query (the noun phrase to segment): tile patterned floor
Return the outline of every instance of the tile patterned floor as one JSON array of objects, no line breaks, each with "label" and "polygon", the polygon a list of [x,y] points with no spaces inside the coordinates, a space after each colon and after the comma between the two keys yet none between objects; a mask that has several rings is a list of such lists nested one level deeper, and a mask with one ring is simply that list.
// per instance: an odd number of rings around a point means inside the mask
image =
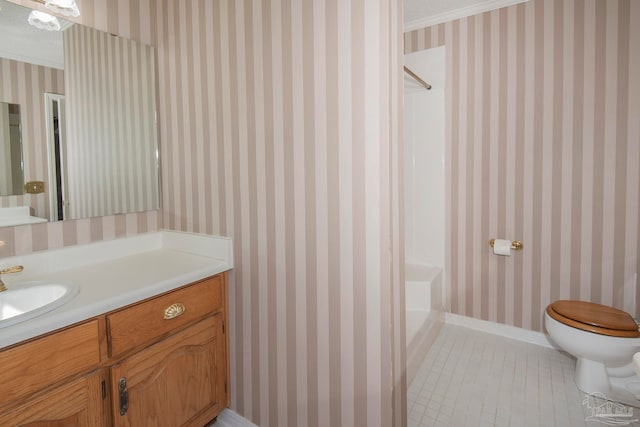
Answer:
[{"label": "tile patterned floor", "polygon": [[[608,425],[602,421],[586,421],[593,411],[582,404],[585,396],[576,387],[573,381],[575,360],[568,355],[558,351],[452,325],[445,325],[426,357],[408,391],[408,427],[433,427],[494,426],[498,427],[537,426],[556,426],[560,427],[581,426],[595,427]],[[640,419],[640,409],[634,408],[632,420]],[[640,422],[632,422],[625,425],[640,426]],[[594,406],[601,404],[590,398]]]}]

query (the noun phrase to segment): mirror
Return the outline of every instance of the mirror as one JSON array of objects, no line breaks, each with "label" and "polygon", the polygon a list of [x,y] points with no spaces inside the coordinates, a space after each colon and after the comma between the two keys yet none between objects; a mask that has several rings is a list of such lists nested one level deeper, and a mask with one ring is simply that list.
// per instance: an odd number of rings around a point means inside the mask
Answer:
[{"label": "mirror", "polygon": [[0,102],[0,196],[17,195],[23,194],[24,180],[23,174],[22,151],[20,120],[20,106],[16,104]]},{"label": "mirror", "polygon": [[[157,143],[155,50],[149,46],[60,19],[63,32],[50,32],[33,28],[26,22],[30,10],[4,0],[0,0],[0,98],[0,102],[19,104],[21,113],[23,181],[45,181],[45,193],[20,195],[12,189],[10,195],[0,194],[0,206],[29,205],[36,216],[53,220],[82,218],[159,209],[158,154]],[[36,53],[24,45],[10,51],[9,47],[17,47],[17,39],[28,41],[33,37],[40,38],[32,44],[40,48]],[[51,53],[58,48],[63,58],[52,58]]]}]

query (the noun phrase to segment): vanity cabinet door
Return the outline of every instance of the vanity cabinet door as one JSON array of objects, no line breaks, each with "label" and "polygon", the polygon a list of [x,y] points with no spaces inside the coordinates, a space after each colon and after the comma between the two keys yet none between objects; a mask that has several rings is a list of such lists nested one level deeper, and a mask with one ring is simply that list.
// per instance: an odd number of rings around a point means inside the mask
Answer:
[{"label": "vanity cabinet door", "polygon": [[0,426],[9,427],[98,427],[108,426],[108,405],[105,409],[106,399],[106,389],[103,389],[103,376],[101,370],[80,378],[2,413],[0,417]]},{"label": "vanity cabinet door", "polygon": [[226,348],[222,312],[199,322],[125,359],[111,368],[111,376],[113,419],[115,426],[163,426],[172,427],[186,425],[203,425],[215,417],[227,404],[226,379],[227,371]]}]

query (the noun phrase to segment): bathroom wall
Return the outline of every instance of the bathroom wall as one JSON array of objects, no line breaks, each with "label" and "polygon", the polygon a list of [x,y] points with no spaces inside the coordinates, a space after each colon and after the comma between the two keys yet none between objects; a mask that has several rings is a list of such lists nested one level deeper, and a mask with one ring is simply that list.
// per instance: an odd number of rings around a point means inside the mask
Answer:
[{"label": "bathroom wall", "polygon": [[[397,135],[402,84],[399,65],[401,61],[400,2],[396,1],[225,1],[167,1],[162,27],[159,75],[165,90],[161,111],[163,142],[163,219],[168,228],[233,236],[236,258],[231,287],[232,408],[261,426],[392,426],[392,369],[394,356],[397,377],[402,374],[402,353],[399,272],[392,279],[390,267],[400,259],[397,173],[402,145]],[[394,401],[400,418],[405,392],[400,381]]]},{"label": "bathroom wall", "polygon": [[[262,426],[310,425],[383,426],[406,424],[406,383],[404,372],[403,270],[391,266],[404,266],[402,237],[402,77],[399,65],[402,61],[402,6],[399,0],[266,1],[148,0],[134,1],[80,0],[81,23],[158,46],[158,61],[163,209],[161,227],[233,236],[236,266],[230,280],[232,409]],[[0,228],[0,239],[8,243],[0,249],[0,256],[17,252],[71,244],[114,237],[114,220],[120,233],[152,231],[157,225],[157,212],[142,214],[122,216],[73,221],[36,227]],[[27,0],[13,0],[20,4],[35,4]]]},{"label": "bathroom wall", "polygon": [[[447,176],[449,226],[447,230],[451,309],[455,313],[541,331],[545,305],[557,299],[582,299],[623,308],[638,315],[637,274],[639,264],[640,218],[638,214],[640,155],[640,56],[640,2],[625,0],[531,0],[526,3],[430,27],[405,34],[405,52],[414,52],[434,46],[447,45],[447,75],[451,77],[446,100],[448,155],[452,166]],[[492,255],[487,242],[493,237],[523,240],[525,250],[506,259]]]},{"label": "bathroom wall", "polygon": [[[0,87],[0,102],[14,103],[20,105],[22,149],[25,182],[36,180],[47,181],[46,172],[47,155],[46,132],[44,116],[44,92],[64,93],[63,71],[53,68],[30,64],[0,57],[0,79],[3,83]],[[33,209],[33,214],[42,217],[49,217],[49,204],[48,197],[44,193],[35,195],[28,194],[16,196],[0,196],[0,207],[21,206],[30,205]]]}]

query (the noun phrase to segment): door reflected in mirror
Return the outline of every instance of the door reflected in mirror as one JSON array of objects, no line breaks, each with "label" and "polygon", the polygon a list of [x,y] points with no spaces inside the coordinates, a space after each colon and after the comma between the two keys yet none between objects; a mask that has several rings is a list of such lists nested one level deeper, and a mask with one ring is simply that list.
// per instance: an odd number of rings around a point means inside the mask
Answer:
[{"label": "door reflected in mirror", "polygon": [[66,209],[67,211],[66,196],[68,189],[66,167],[65,99],[65,95],[45,93],[45,110],[47,133],[47,151],[48,155],[49,185],[48,192],[51,209],[50,218],[53,221],[67,219]]},{"label": "door reflected in mirror", "polygon": [[0,102],[0,196],[22,195],[24,191],[24,182],[22,152],[20,105],[10,103]]}]

